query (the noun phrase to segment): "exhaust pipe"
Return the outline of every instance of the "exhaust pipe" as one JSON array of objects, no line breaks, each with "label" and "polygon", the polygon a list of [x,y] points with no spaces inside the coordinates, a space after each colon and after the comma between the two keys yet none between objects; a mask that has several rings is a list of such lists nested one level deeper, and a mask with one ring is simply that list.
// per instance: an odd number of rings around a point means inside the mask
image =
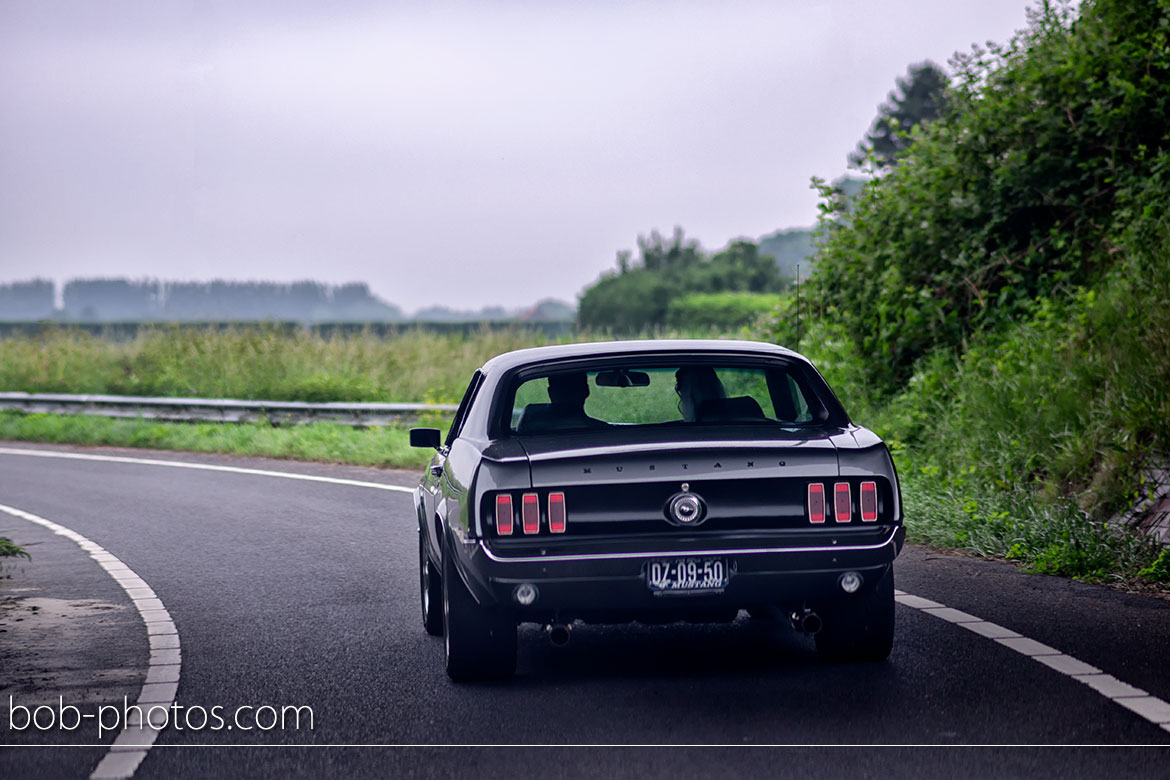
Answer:
[{"label": "exhaust pipe", "polygon": [[794,629],[811,636],[819,632],[823,627],[823,622],[819,615],[810,609],[804,608],[805,609],[793,612],[790,618]]},{"label": "exhaust pipe", "polygon": [[559,647],[563,647],[569,643],[571,636],[571,625],[562,623],[551,623],[546,626],[546,632],[552,645]]}]

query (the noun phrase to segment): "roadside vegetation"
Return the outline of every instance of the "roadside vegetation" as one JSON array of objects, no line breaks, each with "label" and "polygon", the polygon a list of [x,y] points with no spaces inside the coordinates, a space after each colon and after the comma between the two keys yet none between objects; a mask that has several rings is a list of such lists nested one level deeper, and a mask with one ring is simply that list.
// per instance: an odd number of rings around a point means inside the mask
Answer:
[{"label": "roadside vegetation", "polygon": [[774,257],[760,253],[758,245],[748,240],[734,240],[723,250],[712,255],[704,252],[697,241],[685,238],[682,228],[677,228],[669,239],[654,231],[638,238],[639,257],[633,258],[628,250],[618,253],[616,270],[608,271],[582,293],[577,314],[577,325],[581,330],[633,334],[650,332],[668,327],[697,328],[723,328],[730,324],[746,324],[751,318],[738,316],[745,307],[760,311],[763,297],[783,291],[789,285]]},{"label": "roadside vegetation", "polygon": [[1078,18],[1065,4],[1037,6],[1029,26],[1008,43],[954,58],[954,75],[942,115],[912,131],[895,164],[873,165],[876,174],[857,197],[847,200],[824,185],[820,245],[799,320],[790,310],[766,318],[757,328],[764,337],[798,347],[817,362],[857,419],[875,427],[892,444],[904,479],[911,534],[920,541],[1020,561],[1033,570],[1099,581],[1137,577],[1170,584],[1168,555],[1153,542],[1106,521],[1156,491],[1170,464],[1170,128],[1170,2],[1083,2]]},{"label": "roadside vegetation", "polygon": [[[1066,4],[1042,3],[1015,39],[955,57],[945,94],[937,92],[945,73],[928,64],[913,67],[855,156],[870,177],[860,191],[825,185],[813,273],[795,295],[771,258],[746,240],[710,256],[678,229],[669,240],[654,232],[582,295],[577,341],[630,334],[750,336],[798,348],[818,365],[855,420],[877,430],[892,447],[902,477],[909,531],[913,540],[1018,562],[1031,570],[1097,581],[1170,585],[1170,552],[1114,519],[1164,487],[1170,471],[1170,117],[1170,0],[1085,0],[1075,12]],[[369,334],[328,337],[276,328],[186,330],[162,326],[121,343],[58,328],[35,338],[0,340],[0,387],[7,390],[318,401],[458,401],[473,369],[494,354],[551,340],[531,331],[485,331],[468,337],[412,331],[387,340]],[[326,424],[298,426],[190,424],[0,413],[0,438],[233,453],[416,468],[427,454],[409,449],[403,428],[360,430]]]},{"label": "roadside vegetation", "polygon": [[785,297],[776,293],[723,292],[719,293],[694,293],[675,298],[669,302],[666,313],[666,323],[668,327],[678,329],[699,325],[727,333],[750,324],[761,316],[772,312],[778,307],[784,305]]},{"label": "roadside vegetation", "polygon": [[49,329],[35,337],[0,340],[0,388],[39,393],[73,393],[246,399],[253,400],[411,402],[458,403],[474,369],[493,355],[514,349],[549,343],[539,332],[524,330],[483,330],[470,337],[414,330],[386,340],[371,334],[339,335],[330,338],[277,326],[260,326],[195,329],[162,325],[142,329],[134,340],[119,342],[65,327]]},{"label": "roadside vegetation", "polygon": [[[266,423],[181,423],[76,415],[29,414],[7,411],[0,413],[0,439],[100,446],[129,447],[267,457],[397,468],[419,468],[428,461],[427,452],[409,447],[407,428],[390,426],[359,429],[333,423],[276,426]],[[445,417],[425,422],[445,427],[450,422]]]},{"label": "roadside vegetation", "polygon": [[19,558],[31,559],[30,554],[22,547],[16,544],[6,537],[0,535],[0,577],[3,577],[4,559]]},{"label": "roadside vegetation", "polygon": [[[366,334],[326,337],[276,326],[195,329],[161,326],[143,329],[135,339],[121,343],[61,326],[30,338],[0,340],[0,388],[19,391],[276,400],[458,403],[474,369],[499,352],[548,343],[541,333],[524,330],[483,330],[470,337],[411,330],[389,340]],[[0,439],[193,451],[415,469],[428,461],[426,452],[409,447],[406,427],[392,426],[363,429],[328,422],[297,425],[193,423],[0,412]],[[448,415],[433,415],[417,423],[447,428]]]},{"label": "roadside vegetation", "polygon": [[[36,393],[73,393],[266,400],[458,403],[474,370],[491,357],[507,351],[562,341],[530,329],[483,329],[468,336],[416,330],[385,338],[369,333],[324,336],[279,326],[247,326],[199,329],[162,325],[141,328],[135,338],[124,342],[65,327],[50,328],[33,337],[0,339],[0,389]],[[65,416],[0,411],[0,439],[191,451],[413,469],[426,464],[428,453],[409,447],[407,425],[361,429],[339,424],[315,423],[298,425],[193,423],[87,416]],[[641,336],[722,336],[710,327],[683,331],[659,331]],[[413,423],[447,430],[450,414],[428,415]],[[577,335],[577,341],[610,338],[608,331]]]}]

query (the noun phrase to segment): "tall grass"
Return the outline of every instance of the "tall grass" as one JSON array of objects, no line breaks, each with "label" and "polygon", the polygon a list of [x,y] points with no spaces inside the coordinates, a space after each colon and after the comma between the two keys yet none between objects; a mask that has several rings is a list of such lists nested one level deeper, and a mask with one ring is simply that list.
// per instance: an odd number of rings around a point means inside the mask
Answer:
[{"label": "tall grass", "polygon": [[342,335],[331,338],[275,327],[212,329],[191,329],[162,326],[141,330],[135,340],[119,343],[65,328],[50,330],[36,337],[0,340],[0,389],[24,391],[312,401],[427,401],[453,403],[459,400],[473,371],[491,356],[514,349],[548,343],[546,336],[526,330],[484,330],[467,339],[461,335],[411,331],[386,340],[370,334]]},{"label": "tall grass", "polygon": [[[132,341],[120,342],[65,328],[51,329],[35,337],[0,339],[0,389],[14,391],[318,401],[459,402],[475,369],[492,357],[507,351],[558,342],[531,330],[484,330],[471,335],[410,331],[386,339],[370,333],[324,337],[279,326],[195,329],[166,325],[141,329]],[[0,413],[0,438],[35,441],[188,450],[412,468],[427,462],[428,452],[408,448],[405,431],[395,427],[361,430],[326,423],[277,428],[266,424],[179,424],[151,421]],[[447,415],[430,415],[418,423],[445,429],[451,421]],[[645,337],[722,335],[692,332],[641,334]],[[610,339],[608,333],[578,335],[577,340]]]},{"label": "tall grass", "polygon": [[[257,400],[434,402],[458,403],[474,370],[491,357],[511,350],[569,341],[570,337],[551,338],[527,329],[500,330],[486,329],[468,336],[415,330],[386,339],[370,333],[327,337],[276,326],[196,329],[162,325],[141,329],[132,341],[118,342],[66,328],[50,329],[38,336],[0,339],[0,390],[14,391],[226,398]],[[685,332],[643,333],[636,338],[680,337],[726,337],[726,333],[696,328]],[[613,338],[606,332],[575,335],[572,340],[595,341]]]}]

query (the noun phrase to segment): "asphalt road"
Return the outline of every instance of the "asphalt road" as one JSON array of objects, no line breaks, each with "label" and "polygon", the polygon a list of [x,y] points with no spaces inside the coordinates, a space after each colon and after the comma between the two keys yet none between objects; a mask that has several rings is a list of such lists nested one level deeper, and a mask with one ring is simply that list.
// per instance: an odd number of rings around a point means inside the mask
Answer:
[{"label": "asphalt road", "polygon": [[[894,652],[887,663],[843,666],[819,664],[810,640],[778,624],[745,618],[727,625],[577,626],[570,646],[554,649],[533,626],[522,629],[517,677],[504,683],[454,685],[444,676],[441,641],[422,632],[417,601],[415,522],[407,493],[243,474],[0,454],[0,503],[39,515],[84,535],[121,559],[152,587],[170,612],[182,640],[182,673],[176,701],[185,707],[311,706],[314,727],[266,731],[167,729],[139,767],[135,778],[288,776],[713,778],[734,777],[1170,777],[1170,733],[1071,678],[969,630],[900,604]],[[1170,602],[1058,579],[1021,574],[1012,567],[908,547],[896,565],[897,588],[1006,626],[1170,702]],[[124,593],[75,544],[16,518],[0,514],[0,532],[33,543],[34,561],[0,588],[0,599],[29,593],[103,604],[113,615],[86,623],[58,646],[59,653],[108,671],[104,689],[66,687],[70,695],[115,698],[140,686],[147,662],[146,632]],[[0,777],[87,777],[106,749],[17,747],[95,741],[96,734],[4,730],[5,711],[0,731]],[[103,450],[94,452],[217,463],[413,486],[414,476],[402,472],[196,455]],[[0,634],[0,688],[31,701],[59,690],[62,681],[4,680],[5,634]],[[450,748],[434,744],[620,745],[606,748]],[[414,747],[334,747],[330,745],[410,745]],[[663,744],[743,747],[658,747]]]}]

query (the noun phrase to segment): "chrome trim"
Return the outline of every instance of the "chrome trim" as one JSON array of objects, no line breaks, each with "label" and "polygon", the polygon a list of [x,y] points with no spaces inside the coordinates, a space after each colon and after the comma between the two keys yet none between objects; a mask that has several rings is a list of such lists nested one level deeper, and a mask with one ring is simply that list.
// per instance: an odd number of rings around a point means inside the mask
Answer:
[{"label": "chrome trim", "polygon": [[633,457],[644,454],[679,451],[698,451],[723,449],[752,450],[768,453],[789,449],[798,449],[820,453],[835,453],[836,448],[825,436],[811,436],[806,438],[796,439],[724,440],[675,442],[647,442],[631,444],[602,445],[571,450],[565,449],[527,455],[532,463],[561,460],[575,460],[585,458],[618,455]]},{"label": "chrome trim", "polygon": [[542,556],[502,557],[494,554],[483,541],[479,539],[479,545],[487,557],[494,561],[504,563],[535,563],[553,561],[570,561],[636,559],[670,557],[684,557],[778,553],[823,552],[877,550],[894,543],[899,526],[895,526],[886,540],[875,545],[836,545],[824,547],[792,547],[724,549],[642,552]]}]

